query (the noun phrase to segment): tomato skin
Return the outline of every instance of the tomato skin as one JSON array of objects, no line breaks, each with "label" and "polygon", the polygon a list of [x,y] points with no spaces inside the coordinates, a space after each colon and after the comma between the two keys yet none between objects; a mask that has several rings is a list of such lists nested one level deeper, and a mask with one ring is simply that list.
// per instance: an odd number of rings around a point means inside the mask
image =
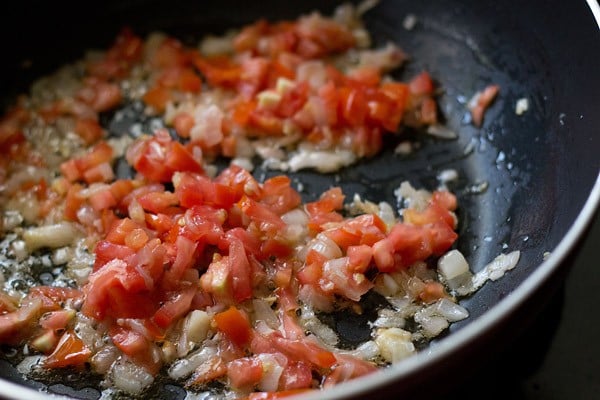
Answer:
[{"label": "tomato skin", "polygon": [[107,80],[126,76],[135,61],[140,59],[142,55],[143,45],[142,39],[134,35],[130,29],[126,28],[120,32],[111,48],[106,53],[103,59],[93,62],[91,62],[86,65],[88,73],[92,76]]},{"label": "tomato skin", "polygon": [[64,214],[66,219],[72,221],[77,221],[77,212],[81,206],[85,203],[85,199],[79,196],[80,191],[83,187],[78,184],[74,184],[69,187],[65,200],[65,209]]},{"label": "tomato skin", "polygon": [[[194,266],[196,258],[197,249],[202,248],[200,243],[192,241],[185,237],[180,235],[175,241],[175,248],[176,254],[173,262],[169,269],[165,271],[161,284],[165,290],[173,290],[180,289],[181,285],[184,282],[182,280],[188,270]],[[192,293],[190,298],[194,298]]]},{"label": "tomato skin", "polygon": [[240,240],[231,240],[229,247],[229,261],[232,279],[233,296],[236,302],[240,303],[252,297],[251,272],[251,268],[245,250],[244,246]]},{"label": "tomato skin", "polygon": [[138,203],[142,206],[145,211],[150,212],[155,214],[164,213],[168,213],[169,209],[178,205],[179,201],[177,197],[174,193],[165,191],[159,192],[153,192],[147,193],[142,195],[137,198]]},{"label": "tomato skin", "polygon": [[231,306],[228,310],[218,313],[214,317],[214,321],[218,330],[222,332],[231,342],[237,346],[242,347],[246,346],[251,341],[252,333],[250,323],[246,314],[242,311],[233,306]]},{"label": "tomato skin", "polygon": [[324,349],[316,343],[303,338],[299,339],[287,339],[276,335],[272,335],[271,340],[272,344],[282,353],[294,360],[299,361],[307,361],[316,367],[326,369],[331,367],[335,364],[336,359],[332,352]]},{"label": "tomato skin", "polygon": [[424,302],[428,304],[437,301],[437,300],[448,296],[445,291],[444,287],[441,283],[433,281],[429,281],[431,282],[426,282],[423,291],[419,294],[419,298]]},{"label": "tomato skin", "polygon": [[114,197],[109,189],[107,189],[94,193],[89,199],[89,203],[96,211],[100,211],[109,209],[117,205],[117,201]]},{"label": "tomato skin", "polygon": [[283,230],[286,226],[279,216],[269,208],[245,195],[244,195],[238,204],[243,213],[255,222],[260,225],[262,229],[266,230],[274,235],[275,233]]},{"label": "tomato skin", "polygon": [[[117,259],[125,260],[130,258],[135,254],[134,250],[126,246],[119,244],[112,243],[107,240],[100,240],[96,245],[94,251],[96,258],[94,266],[93,271],[97,271],[107,264],[110,260]],[[124,245],[124,234],[122,238]],[[117,240],[122,240],[120,239],[114,239]]]},{"label": "tomato skin", "polygon": [[235,189],[217,182],[213,182],[208,178],[199,174],[179,173],[174,176],[175,195],[176,194],[182,207],[191,208],[195,206],[206,205],[219,207],[227,210],[236,202],[240,199],[241,195],[237,194]]},{"label": "tomato skin", "polygon": [[48,368],[61,368],[71,366],[81,367],[87,361],[91,355],[91,350],[87,348],[81,339],[73,332],[67,331],[62,336],[53,352],[43,361],[43,365]]},{"label": "tomato skin", "polygon": [[196,292],[196,287],[191,286],[177,293],[164,303],[156,312],[152,318],[152,321],[159,327],[165,329],[171,325],[177,320],[185,315],[190,309],[191,304]]}]

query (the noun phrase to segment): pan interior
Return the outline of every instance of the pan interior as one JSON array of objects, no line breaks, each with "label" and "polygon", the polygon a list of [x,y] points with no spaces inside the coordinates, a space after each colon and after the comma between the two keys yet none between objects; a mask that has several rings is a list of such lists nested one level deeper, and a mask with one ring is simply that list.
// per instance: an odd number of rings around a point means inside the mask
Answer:
[{"label": "pan interior", "polygon": [[[568,102],[566,97],[600,92],[598,78],[590,78],[589,88],[582,87],[578,76],[568,87],[562,78],[564,74],[585,73],[587,68],[581,59],[574,59],[574,66],[559,65],[560,50],[548,47],[552,40],[557,47],[566,46],[549,27],[561,17],[550,12],[544,17],[536,16],[534,5],[518,3],[521,8],[519,15],[510,12],[510,6],[490,1],[442,2],[415,2],[400,0],[383,2],[365,16],[366,21],[377,45],[393,40],[411,56],[411,61],[396,75],[407,79],[424,69],[429,71],[443,91],[439,97],[440,108],[448,126],[459,134],[458,140],[445,141],[407,132],[408,137],[420,144],[419,149],[406,157],[392,151],[399,138],[391,138],[383,154],[335,174],[322,175],[311,172],[291,173],[294,182],[303,184],[305,200],[313,199],[332,185],[340,185],[347,194],[358,193],[363,198],[397,204],[393,192],[406,179],[415,186],[433,189],[439,184],[437,176],[442,170],[455,169],[460,179],[447,185],[459,199],[459,247],[475,272],[503,251],[522,250],[520,266],[500,281],[488,284],[472,297],[461,302],[471,313],[469,320],[452,325],[450,332],[459,331],[505,297],[541,263],[545,252],[553,250],[573,221],[586,199],[598,172],[598,140],[586,147],[592,136],[586,124],[600,123],[588,104]],[[317,8],[329,13],[336,3],[331,1],[308,1],[289,4],[276,1],[248,3],[241,13],[241,2],[230,1],[210,2],[199,8],[196,1],[181,2],[166,10],[163,2],[130,0],[124,2],[108,1],[97,12],[93,21],[83,20],[81,6],[71,0],[59,5],[44,4],[37,14],[27,16],[34,29],[23,31],[21,40],[8,46],[9,58],[0,72],[12,76],[0,84],[4,105],[34,78],[80,56],[86,48],[107,47],[122,25],[128,25],[141,35],[159,28],[188,41],[207,32],[221,33],[226,27],[237,26],[260,17],[287,18]],[[469,121],[466,103],[474,93],[492,83],[501,85],[500,95],[486,115],[484,127],[476,130]],[[48,388],[53,392],[81,398],[97,398],[100,393],[74,375]],[[185,398],[181,388],[167,384],[156,389],[165,398]],[[2,361],[1,377],[22,383],[23,379],[8,362]],[[529,99],[530,109],[521,116],[515,115],[515,103],[521,98]],[[27,15],[26,6],[19,6],[8,14],[15,22]],[[401,23],[408,14],[416,15],[417,23],[413,30],[406,30]],[[264,178],[276,173],[259,169],[254,174]],[[564,15],[583,13],[583,3]],[[579,160],[573,160],[569,148],[578,148]],[[113,123],[110,128],[116,135],[124,128]],[[24,59],[30,61],[32,67],[22,68]],[[31,386],[41,388],[41,383],[25,382]],[[589,34],[598,36],[597,27]]]}]

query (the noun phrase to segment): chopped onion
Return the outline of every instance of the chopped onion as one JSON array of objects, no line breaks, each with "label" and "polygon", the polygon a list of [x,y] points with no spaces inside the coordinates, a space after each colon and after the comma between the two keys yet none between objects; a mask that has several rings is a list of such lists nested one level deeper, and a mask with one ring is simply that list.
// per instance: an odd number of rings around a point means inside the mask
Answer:
[{"label": "chopped onion", "polygon": [[404,181],[394,192],[399,204],[405,203],[407,207],[413,208],[419,211],[424,210],[427,206],[431,197],[431,192],[424,190],[416,190],[408,181]]},{"label": "chopped onion", "polygon": [[339,337],[335,331],[325,324],[318,318],[316,316],[313,310],[306,306],[302,307],[302,313],[300,317],[300,321],[305,329],[312,333],[325,344],[332,347],[337,345],[339,341]]},{"label": "chopped onion", "polygon": [[467,295],[476,291],[489,280],[495,281],[499,279],[508,271],[516,267],[520,257],[520,251],[514,251],[508,254],[501,254],[488,264],[480,271],[473,276],[471,280],[462,286],[456,289],[456,292],[461,295]]},{"label": "chopped onion", "polygon": [[210,328],[211,319],[210,315],[206,312],[201,310],[194,310],[189,313],[185,320],[184,325],[184,330],[187,334],[188,340],[195,343],[199,343],[206,339],[208,332]]},{"label": "chopped onion", "polygon": [[396,282],[392,276],[386,273],[381,273],[383,274],[378,275],[375,280],[375,284],[374,289],[380,294],[384,296],[392,296],[396,294],[400,289],[400,285]]},{"label": "chopped onion", "polygon": [[375,341],[379,349],[381,355],[387,362],[395,363],[411,355],[415,352],[415,347],[411,340],[411,334],[403,329],[397,328],[390,328],[386,329],[378,329]]},{"label": "chopped onion", "polygon": [[14,229],[22,223],[24,219],[20,212],[15,210],[8,210],[4,212],[2,224],[0,225],[5,231],[9,231]]},{"label": "chopped onion", "polygon": [[268,392],[272,392],[276,391],[279,385],[279,381],[285,365],[281,365],[280,361],[274,354],[260,353],[257,357],[261,362],[263,370],[263,375],[261,380],[258,384],[258,388],[262,391]]},{"label": "chopped onion", "polygon": [[37,227],[28,229],[24,232],[23,237],[29,251],[33,251],[43,247],[54,248],[62,247],[67,245],[72,244],[78,232],[70,222],[62,222],[57,224]]},{"label": "chopped onion", "polygon": [[254,164],[253,164],[251,159],[244,157],[237,157],[233,159],[230,161],[231,165],[235,165],[240,167],[248,171],[252,171],[254,168]]},{"label": "chopped onion", "polygon": [[119,356],[119,352],[117,348],[111,345],[107,345],[102,348],[92,356],[90,363],[94,372],[100,374],[104,375],[108,371]]},{"label": "chopped onion", "polygon": [[384,308],[378,311],[378,318],[373,322],[373,326],[380,328],[403,328],[406,322],[402,315],[398,312],[394,310]]},{"label": "chopped onion", "polygon": [[348,150],[326,151],[313,151],[301,150],[290,158],[288,164],[291,171],[295,172],[302,169],[313,168],[320,172],[324,173],[336,171],[343,167],[350,165],[356,160],[356,156],[353,152]]},{"label": "chopped onion", "polygon": [[469,269],[469,266],[465,258],[459,250],[451,250],[438,260],[438,270],[451,289],[455,289],[461,286],[470,279],[472,275]]},{"label": "chopped onion", "polygon": [[384,47],[372,50],[364,50],[360,52],[358,66],[359,68],[364,67],[375,68],[384,72],[398,67],[406,61],[407,56],[398,46],[391,42],[388,42]]},{"label": "chopped onion", "polygon": [[450,322],[455,322],[467,318],[469,314],[467,310],[463,307],[455,303],[448,299],[444,298],[439,300],[431,306],[434,310],[436,314],[445,318]]},{"label": "chopped onion", "polygon": [[215,145],[221,142],[223,138],[222,126],[223,112],[214,104],[207,107],[203,105],[199,105],[194,112],[194,116],[195,124],[190,132],[190,137],[192,141],[200,141],[209,146]]},{"label": "chopped onion", "polygon": [[380,355],[380,351],[379,347],[375,341],[371,340],[365,342],[360,345],[354,350],[348,353],[363,360],[373,360]]},{"label": "chopped onion", "polygon": [[315,239],[311,240],[303,251],[305,255],[308,251],[313,250],[323,255],[325,258],[330,259],[338,258],[342,256],[342,252],[339,246],[335,242],[325,235],[320,232]]},{"label": "chopped onion", "polygon": [[256,322],[261,321],[265,323],[268,327],[275,330],[279,328],[280,322],[277,316],[271,307],[270,303],[265,300],[261,299],[253,299],[252,301],[254,312],[254,318]]},{"label": "chopped onion", "polygon": [[211,357],[217,354],[217,348],[212,346],[205,346],[200,350],[192,354],[185,359],[181,359],[172,364],[168,371],[168,375],[173,379],[177,380],[185,378],[191,375],[196,368],[205,362]]},{"label": "chopped onion", "polygon": [[448,322],[444,317],[433,315],[422,315],[416,312],[415,317],[415,322],[419,323],[426,337],[434,337],[438,335],[445,329],[449,326]]},{"label": "chopped onion", "polygon": [[114,364],[111,370],[111,377],[115,387],[130,394],[139,394],[154,381],[154,377],[144,369],[130,362],[122,360]]},{"label": "chopped onion", "polygon": [[296,76],[296,81],[301,82],[306,81],[311,88],[318,89],[325,85],[327,78],[327,71],[323,62],[319,61],[307,61],[300,64],[297,69]]},{"label": "chopped onion", "polygon": [[443,139],[455,139],[458,137],[457,133],[446,126],[437,124],[433,125],[429,125],[427,129],[427,133],[432,136]]},{"label": "chopped onion", "polygon": [[206,56],[215,56],[220,55],[229,54],[233,52],[233,36],[230,34],[223,36],[217,36],[209,35],[203,38],[199,45],[199,49],[202,54]]}]

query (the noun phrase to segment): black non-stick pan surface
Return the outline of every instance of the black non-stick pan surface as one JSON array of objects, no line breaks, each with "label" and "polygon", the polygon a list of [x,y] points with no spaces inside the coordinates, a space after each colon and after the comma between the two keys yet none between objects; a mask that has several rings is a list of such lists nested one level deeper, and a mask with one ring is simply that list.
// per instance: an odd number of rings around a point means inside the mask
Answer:
[{"label": "black non-stick pan surface", "polygon": [[[410,61],[397,75],[408,78],[423,70],[429,71],[442,91],[438,104],[448,126],[460,134],[457,140],[440,140],[409,132],[407,136],[421,144],[418,151],[403,157],[391,151],[399,139],[390,139],[384,154],[335,174],[321,175],[310,172],[292,174],[293,181],[303,183],[305,199],[312,199],[332,185],[341,185],[345,193],[360,193],[364,198],[396,204],[392,191],[404,180],[429,189],[438,186],[437,173],[448,168],[456,169],[460,178],[449,186],[459,197],[459,248],[476,271],[503,251],[522,250],[520,265],[499,281],[486,284],[478,293],[460,303],[470,311],[470,319],[452,325],[449,332],[418,355],[387,370],[343,385],[315,397],[364,397],[385,394],[425,397],[444,393],[454,382],[465,380],[482,359],[500,350],[527,327],[527,322],[538,312],[568,269],[568,260],[600,200],[600,31],[590,9],[599,5],[582,1],[496,1],[492,0],[440,1],[384,0],[364,17],[377,45],[395,41],[412,57]],[[9,104],[11,96],[25,90],[32,79],[80,57],[87,48],[106,48],[125,24],[141,35],[160,29],[188,41],[265,17],[271,19],[292,18],[316,8],[328,14],[339,3],[331,1],[201,1],[113,0],[91,3],[73,1],[11,4],[2,17],[3,56],[0,65],[0,91],[3,104]],[[5,360],[0,365],[0,397],[33,398],[32,392],[22,393],[6,381],[89,400],[100,396],[96,381],[83,380],[77,375],[68,375],[49,385],[24,380]],[[475,92],[492,83],[501,85],[500,95],[485,116],[485,124],[479,129],[471,125],[465,103]],[[336,315],[334,323],[342,338],[351,339],[365,330],[368,319],[348,320]],[[148,397],[185,398],[184,390],[173,384],[159,385]],[[122,134],[133,120],[116,122],[107,114],[104,121],[114,135]],[[515,115],[515,103],[522,97],[529,98],[529,110],[521,116]],[[415,29],[406,30],[401,22],[410,13],[417,17]],[[271,172],[256,170],[257,176],[267,177]],[[552,254],[544,261],[546,251]]]}]

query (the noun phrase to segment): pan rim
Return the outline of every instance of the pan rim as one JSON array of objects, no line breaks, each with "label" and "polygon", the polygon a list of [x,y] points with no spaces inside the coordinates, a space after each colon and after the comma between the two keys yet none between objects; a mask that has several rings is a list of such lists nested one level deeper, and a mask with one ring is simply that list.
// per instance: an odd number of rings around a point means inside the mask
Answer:
[{"label": "pan rim", "polygon": [[[321,391],[306,395],[289,397],[291,399],[300,397],[304,400],[343,399],[364,394],[376,388],[384,386],[402,378],[415,374],[439,362],[457,352],[482,335],[490,331],[504,318],[516,310],[528,299],[529,295],[541,287],[559,267],[581,238],[600,206],[600,170],[594,184],[581,210],[563,238],[549,256],[519,285],[508,295],[492,308],[457,332],[443,339],[433,348],[427,351],[421,352],[384,371],[354,379],[329,389],[325,392]],[[9,399],[25,399],[37,400],[60,399],[70,399],[70,397],[41,391],[0,378],[0,396]],[[600,29],[600,3],[596,0],[585,0],[599,29]]]}]

